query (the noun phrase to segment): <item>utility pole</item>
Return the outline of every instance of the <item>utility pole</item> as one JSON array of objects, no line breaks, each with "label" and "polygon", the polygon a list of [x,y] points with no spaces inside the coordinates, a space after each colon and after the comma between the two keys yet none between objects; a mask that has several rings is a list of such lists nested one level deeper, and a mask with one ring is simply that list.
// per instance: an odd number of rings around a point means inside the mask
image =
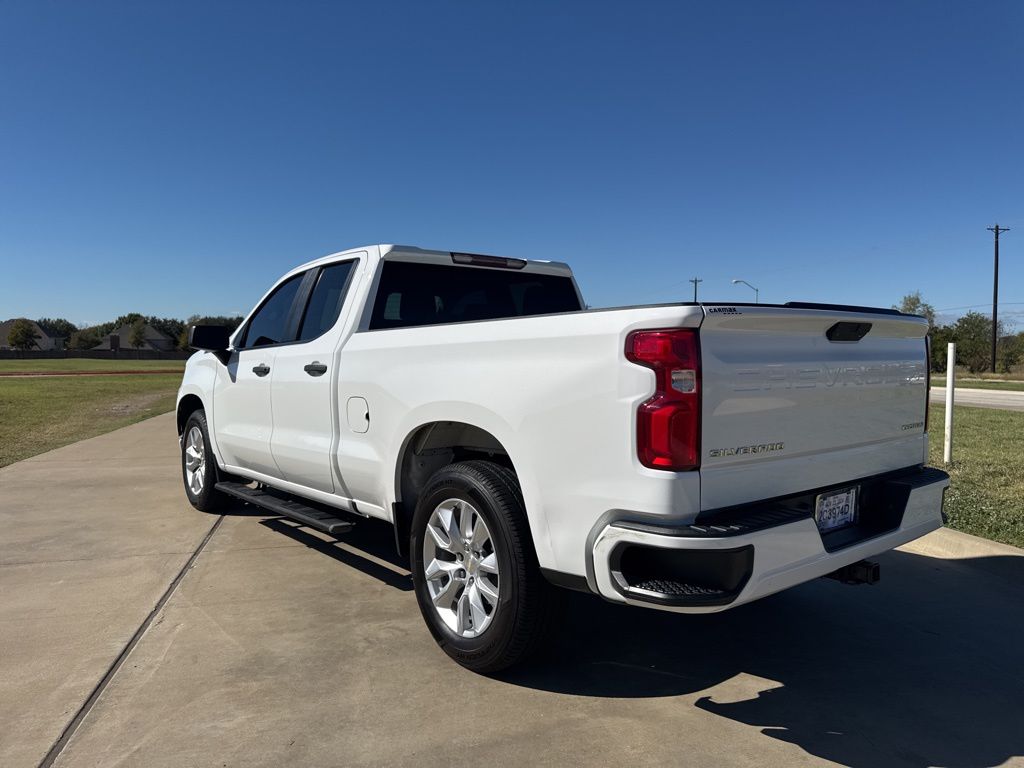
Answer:
[{"label": "utility pole", "polygon": [[986,228],[994,233],[994,273],[993,296],[992,321],[991,352],[991,369],[994,374],[996,370],[998,328],[997,315],[998,293],[999,257],[999,241],[1000,233],[1009,231],[1009,228],[1001,228],[997,223],[992,227]]},{"label": "utility pole", "polygon": [[688,281],[694,284],[694,289],[694,300],[693,298],[694,303],[697,303],[697,294],[698,284],[704,281],[701,279],[693,278]]}]

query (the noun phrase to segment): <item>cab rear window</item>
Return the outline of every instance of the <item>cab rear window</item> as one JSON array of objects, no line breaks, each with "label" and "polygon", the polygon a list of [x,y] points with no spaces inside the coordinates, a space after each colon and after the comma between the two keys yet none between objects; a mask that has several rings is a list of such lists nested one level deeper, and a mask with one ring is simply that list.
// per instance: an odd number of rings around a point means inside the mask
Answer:
[{"label": "cab rear window", "polygon": [[469,266],[465,267],[394,261],[386,261],[383,266],[370,324],[370,330],[484,320],[576,311],[582,308],[573,281],[570,277]]}]

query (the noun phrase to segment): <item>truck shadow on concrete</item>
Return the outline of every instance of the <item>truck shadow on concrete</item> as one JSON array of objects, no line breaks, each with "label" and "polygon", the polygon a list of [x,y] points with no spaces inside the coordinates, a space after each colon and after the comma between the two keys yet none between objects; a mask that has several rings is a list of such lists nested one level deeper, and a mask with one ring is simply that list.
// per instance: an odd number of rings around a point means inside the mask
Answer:
[{"label": "truck shadow on concrete", "polygon": [[284,518],[271,518],[261,520],[261,524],[310,548],[328,556],[349,567],[355,568],[372,577],[400,591],[411,591],[413,587],[406,561],[397,555],[392,527],[379,521],[360,521],[352,532],[337,540],[321,537]]},{"label": "truck shadow on concrete", "polygon": [[352,518],[357,522],[355,528],[341,539],[334,539],[311,531],[288,519],[276,516],[264,509],[233,499],[221,513],[227,516],[238,517],[263,517],[259,524],[294,540],[349,567],[357,569],[400,591],[411,591],[413,587],[406,560],[397,555],[393,527],[380,520]]},{"label": "truck shadow on concrete", "polygon": [[584,594],[568,594],[554,644],[545,659],[501,678],[512,684],[573,695],[622,698],[686,696],[697,709],[760,729],[764,735],[797,745],[810,754],[845,765],[878,768],[890,766],[997,766],[1024,751],[1024,558],[1002,556],[959,560],[943,560],[895,551],[880,558],[883,576],[879,585],[850,587],[823,579],[726,613],[698,616],[678,615],[617,606]]}]

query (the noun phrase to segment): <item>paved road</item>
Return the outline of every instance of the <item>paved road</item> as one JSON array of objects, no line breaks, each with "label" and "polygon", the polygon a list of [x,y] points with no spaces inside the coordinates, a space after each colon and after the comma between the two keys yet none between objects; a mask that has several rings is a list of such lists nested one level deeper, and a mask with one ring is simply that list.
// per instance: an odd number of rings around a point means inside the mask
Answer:
[{"label": "paved road", "polygon": [[[688,617],[624,608],[582,595],[570,595],[550,654],[530,668],[491,679],[474,675],[452,664],[434,645],[418,615],[407,572],[393,559],[388,528],[366,523],[340,544],[240,508],[222,519],[194,512],[180,494],[172,417],[164,416],[0,469],[0,766],[37,766],[85,705],[76,729],[56,756],[56,766],[302,766],[455,765],[478,761],[493,766],[547,765],[854,766],[1024,766],[1024,610],[1024,557],[994,552],[949,560],[928,555],[947,551],[940,537],[883,557],[883,581],[875,587],[849,587],[821,580],[722,615]],[[198,555],[179,581],[175,578],[198,549]]]},{"label": "paved road", "polygon": [[[992,408],[1008,410],[1024,411],[1024,391],[1010,391],[955,387],[955,405]],[[932,403],[945,403],[945,387],[931,387],[930,398]]]}]

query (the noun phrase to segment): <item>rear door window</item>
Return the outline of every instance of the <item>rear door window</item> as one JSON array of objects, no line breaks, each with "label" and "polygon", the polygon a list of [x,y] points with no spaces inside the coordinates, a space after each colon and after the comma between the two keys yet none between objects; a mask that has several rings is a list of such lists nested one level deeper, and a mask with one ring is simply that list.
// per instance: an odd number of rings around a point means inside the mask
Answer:
[{"label": "rear door window", "polygon": [[355,262],[349,261],[326,266],[321,270],[312,292],[300,327],[298,341],[311,340],[325,333],[332,328],[337,321],[343,305],[349,281]]}]

